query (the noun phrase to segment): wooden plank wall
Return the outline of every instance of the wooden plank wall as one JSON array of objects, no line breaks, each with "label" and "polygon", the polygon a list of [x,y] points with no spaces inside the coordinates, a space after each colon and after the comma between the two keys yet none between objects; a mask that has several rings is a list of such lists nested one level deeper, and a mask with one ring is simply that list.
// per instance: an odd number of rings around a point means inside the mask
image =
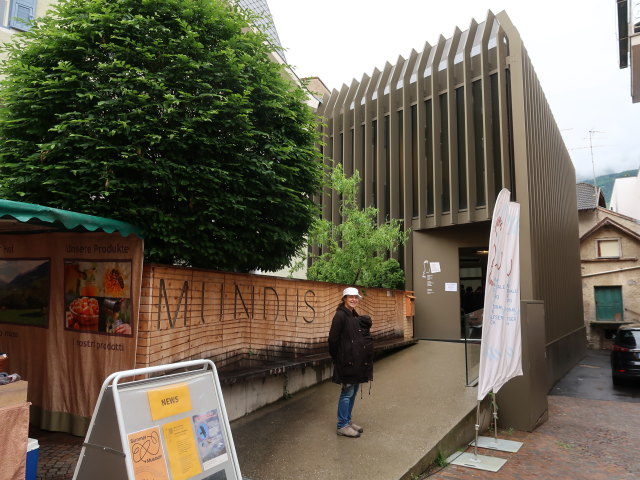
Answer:
[{"label": "wooden plank wall", "polygon": [[[327,352],[326,339],[335,310],[340,301],[344,285],[248,274],[238,274],[163,265],[146,264],[143,270],[136,358],[136,368],[140,368],[188,360],[206,358],[213,360],[218,368],[240,368],[267,361],[292,360]],[[407,316],[407,292],[372,288],[366,290],[358,308],[359,313],[372,315],[373,322],[372,333],[375,339],[398,339],[407,340],[413,338],[413,318]]]}]

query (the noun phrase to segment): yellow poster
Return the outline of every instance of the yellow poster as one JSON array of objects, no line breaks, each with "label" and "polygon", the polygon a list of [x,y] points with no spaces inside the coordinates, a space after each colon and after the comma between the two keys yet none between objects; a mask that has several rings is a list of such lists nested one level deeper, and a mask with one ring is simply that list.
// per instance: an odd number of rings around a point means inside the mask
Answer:
[{"label": "yellow poster", "polygon": [[202,472],[202,468],[200,462],[190,418],[186,418],[163,425],[163,431],[167,454],[169,461],[172,480],[186,480]]},{"label": "yellow poster", "polygon": [[132,433],[128,435],[130,456],[133,466],[135,480],[169,480],[168,472],[160,438],[160,432],[158,426]]},{"label": "yellow poster", "polygon": [[155,420],[161,419],[189,411],[192,407],[189,389],[187,383],[181,383],[157,389],[151,390],[147,392],[152,419]]}]

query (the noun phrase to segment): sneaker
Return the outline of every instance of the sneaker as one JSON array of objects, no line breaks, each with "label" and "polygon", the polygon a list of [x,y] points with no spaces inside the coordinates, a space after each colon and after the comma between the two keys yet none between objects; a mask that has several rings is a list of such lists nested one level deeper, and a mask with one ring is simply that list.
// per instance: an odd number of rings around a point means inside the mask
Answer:
[{"label": "sneaker", "polygon": [[337,435],[342,436],[344,436],[352,438],[356,438],[360,437],[360,433],[352,428],[351,425],[346,425],[346,426],[339,429],[337,429]]},{"label": "sneaker", "polygon": [[361,427],[357,425],[352,422],[350,422],[349,426],[353,429],[359,433],[363,433],[364,429]]}]

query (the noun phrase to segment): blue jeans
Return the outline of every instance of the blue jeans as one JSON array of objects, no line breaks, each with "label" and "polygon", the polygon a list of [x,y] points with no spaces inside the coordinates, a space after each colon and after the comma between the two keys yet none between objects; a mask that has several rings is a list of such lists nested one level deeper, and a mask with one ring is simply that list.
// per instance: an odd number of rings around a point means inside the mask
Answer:
[{"label": "blue jeans", "polygon": [[357,392],[359,388],[359,384],[342,384],[340,396],[339,397],[337,415],[337,428],[339,429],[344,427],[351,423],[351,416]]}]

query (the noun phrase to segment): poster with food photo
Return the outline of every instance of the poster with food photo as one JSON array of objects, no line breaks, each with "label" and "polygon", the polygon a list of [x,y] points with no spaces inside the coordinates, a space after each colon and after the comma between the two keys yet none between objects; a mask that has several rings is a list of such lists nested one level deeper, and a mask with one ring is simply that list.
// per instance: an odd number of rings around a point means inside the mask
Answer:
[{"label": "poster with food photo", "polygon": [[65,260],[64,269],[65,329],[76,330],[117,335],[132,335],[131,316],[131,261]]}]

